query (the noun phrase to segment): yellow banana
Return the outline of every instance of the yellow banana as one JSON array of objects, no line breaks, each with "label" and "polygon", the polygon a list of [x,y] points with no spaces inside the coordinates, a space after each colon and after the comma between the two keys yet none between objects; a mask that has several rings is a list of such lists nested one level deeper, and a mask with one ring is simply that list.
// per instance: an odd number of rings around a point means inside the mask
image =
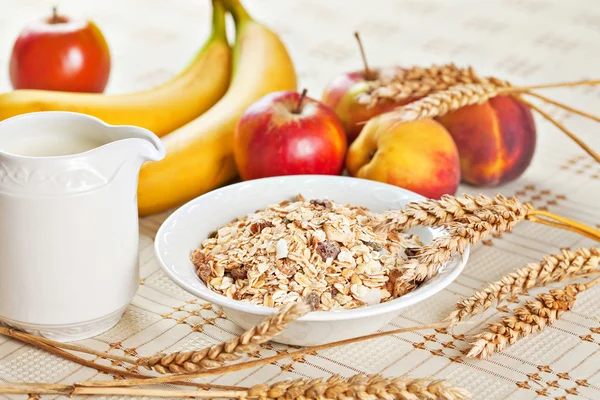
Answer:
[{"label": "yellow banana", "polygon": [[227,41],[225,26],[225,11],[221,0],[213,0],[212,33],[205,44],[187,68],[169,81],[152,89],[126,94],[99,94],[36,90],[18,90],[0,95],[0,120],[24,113],[39,111],[70,111],[88,114],[99,118],[110,124],[136,125],[148,129],[157,135],[162,136],[194,119],[212,107],[227,91],[231,75],[231,50]]},{"label": "yellow banana", "polygon": [[252,19],[237,0],[226,1],[226,6],[233,16],[236,27],[236,41],[233,52],[234,62],[234,73],[232,83],[224,97],[206,113],[163,138],[163,142],[167,150],[167,156],[162,161],[145,163],[140,171],[138,193],[138,203],[140,216],[163,211],[186,202],[231,180],[237,175],[233,155],[233,134],[237,122],[248,106],[258,99],[270,92],[284,90],[296,90],[296,74],[291,60],[283,44],[273,32]]}]

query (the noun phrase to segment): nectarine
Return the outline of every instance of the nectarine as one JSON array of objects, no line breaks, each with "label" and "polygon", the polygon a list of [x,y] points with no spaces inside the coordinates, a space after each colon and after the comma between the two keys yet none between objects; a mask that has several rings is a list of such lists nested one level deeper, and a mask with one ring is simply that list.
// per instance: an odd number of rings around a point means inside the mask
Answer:
[{"label": "nectarine", "polygon": [[473,185],[482,186],[495,186],[516,179],[525,171],[532,159],[536,142],[536,129],[531,111],[528,106],[512,96],[498,96],[483,104],[464,107],[452,113],[438,118],[439,122],[447,129],[458,147],[463,181]]},{"label": "nectarine", "polygon": [[346,163],[347,170],[352,176],[379,181],[402,187],[420,194],[429,198],[438,199],[445,194],[455,194],[460,181],[460,169],[458,149],[448,131],[439,123],[433,120],[421,120],[403,123],[383,118],[375,117],[368,122],[358,137],[349,148]]}]

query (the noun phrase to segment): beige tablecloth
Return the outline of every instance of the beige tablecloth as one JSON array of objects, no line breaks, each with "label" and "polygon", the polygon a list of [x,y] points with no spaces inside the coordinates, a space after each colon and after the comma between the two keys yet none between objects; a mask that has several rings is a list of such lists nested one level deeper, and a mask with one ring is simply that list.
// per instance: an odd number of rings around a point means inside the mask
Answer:
[{"label": "beige tablecloth", "polygon": [[[248,11],[282,36],[297,66],[300,83],[318,98],[326,81],[338,72],[361,67],[352,32],[360,30],[371,63],[379,65],[397,63],[407,65],[453,62],[474,65],[485,74],[493,74],[522,85],[600,76],[600,11],[596,0],[487,0],[439,0],[299,1],[245,0]],[[600,287],[581,295],[574,310],[546,330],[485,361],[464,360],[460,351],[468,346],[461,336],[429,331],[400,335],[321,352],[293,362],[289,360],[208,380],[220,384],[244,385],[303,377],[327,376],[336,373],[346,376],[360,372],[442,378],[469,389],[476,399],[600,398],[600,322],[594,317],[600,314]],[[88,1],[64,0],[56,4],[65,13],[93,18],[102,28],[111,47],[114,63],[108,92],[120,92],[150,87],[169,78],[186,64],[204,40],[209,29],[209,0],[118,0]],[[84,343],[94,348],[132,355],[199,348],[232,337],[240,330],[217,309],[204,306],[200,301],[177,287],[162,273],[153,255],[152,240],[165,215],[143,219],[140,224],[141,287],[123,319],[114,329]],[[539,132],[535,158],[526,173],[516,181],[499,188],[485,190],[463,186],[461,192],[513,195],[562,215],[596,226],[600,223],[600,167],[553,126],[536,116]],[[429,300],[408,309],[394,320],[389,328],[439,321],[458,299],[511,270],[565,247],[593,246],[593,242],[574,234],[524,222],[511,233],[493,238],[476,247],[463,274],[445,290]],[[68,383],[82,380],[113,378],[0,336],[0,382],[33,381]],[[0,65],[6,66],[14,37],[25,22],[49,12],[54,2],[43,0],[0,0]],[[600,87],[552,90],[545,93],[596,114],[600,108]],[[600,126],[551,106],[543,108],[565,123],[596,149],[600,149]],[[455,333],[476,333],[501,314],[495,308]],[[9,90],[7,68],[0,68],[0,90]],[[263,346],[262,357],[284,350],[282,346]]]}]

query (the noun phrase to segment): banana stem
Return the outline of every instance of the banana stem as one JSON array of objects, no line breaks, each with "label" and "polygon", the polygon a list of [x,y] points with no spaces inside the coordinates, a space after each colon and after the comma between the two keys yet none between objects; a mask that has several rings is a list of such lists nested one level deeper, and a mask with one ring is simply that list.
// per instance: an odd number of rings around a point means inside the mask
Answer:
[{"label": "banana stem", "polygon": [[222,0],[212,0],[213,11],[212,20],[212,27],[211,38],[221,38],[226,40],[226,32],[225,9]]},{"label": "banana stem", "polygon": [[530,209],[527,218],[529,221],[555,227],[575,232],[596,241],[600,241],[600,231],[584,224],[558,215],[547,211],[534,209]]},{"label": "banana stem", "polygon": [[224,0],[225,9],[231,14],[236,24],[236,25],[240,26],[252,20],[251,16],[248,13],[239,0]]}]

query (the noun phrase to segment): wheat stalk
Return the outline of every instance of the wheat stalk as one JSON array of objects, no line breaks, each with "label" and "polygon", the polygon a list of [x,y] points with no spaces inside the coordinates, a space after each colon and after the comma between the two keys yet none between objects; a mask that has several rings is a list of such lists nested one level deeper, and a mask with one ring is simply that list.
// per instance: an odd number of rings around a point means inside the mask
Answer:
[{"label": "wheat stalk", "polygon": [[177,398],[181,397],[255,399],[267,400],[272,399],[312,399],[316,400],[325,399],[387,399],[410,400],[422,399],[433,400],[461,400],[470,398],[470,393],[464,388],[451,386],[444,380],[435,380],[420,378],[393,377],[389,378],[378,375],[365,375],[359,374],[346,379],[335,375],[326,380],[320,378],[310,380],[302,379],[278,382],[271,385],[256,385],[246,390],[223,390],[219,391],[141,388],[106,387],[85,387],[74,385],[31,383],[13,383],[0,385],[0,393],[9,394],[60,394],[69,396],[84,395],[104,395],[139,396]]},{"label": "wheat stalk", "polygon": [[484,289],[457,303],[454,311],[445,319],[453,323],[458,323],[484,311],[496,304],[500,304],[503,300],[509,297],[513,298],[526,292],[533,287],[545,286],[554,282],[559,282],[569,278],[588,274],[597,270],[600,260],[600,248],[593,248],[589,249],[581,248],[574,252],[565,248],[560,254],[546,255],[542,262],[529,264],[525,267],[512,272],[495,282],[491,283]]},{"label": "wheat stalk", "polygon": [[532,103],[528,101],[521,99],[521,101],[533,110],[539,113],[543,117],[559,129],[575,142],[579,146],[587,153],[597,162],[600,162],[600,155],[597,153],[582,140],[570,130],[551,115],[539,107]]},{"label": "wheat stalk", "polygon": [[[72,350],[78,352],[96,355],[102,358],[111,359],[115,361],[124,362],[131,364],[137,364],[137,360],[108,353],[96,351],[82,346],[59,342],[48,339],[16,330],[11,328],[0,326],[0,334],[7,336],[46,351],[50,353],[61,357],[69,361],[109,374],[119,377],[126,377],[140,379],[140,380],[153,378],[152,377],[122,369],[115,368],[76,356],[64,350],[66,349]],[[241,388],[236,386],[175,381],[174,384],[185,386],[192,386],[202,388],[236,390]]]},{"label": "wheat stalk", "polygon": [[561,315],[565,311],[570,310],[574,304],[578,294],[600,283],[600,276],[585,284],[570,284],[561,289],[553,289],[546,293],[539,294],[536,299],[527,301],[524,307],[515,309],[511,315],[502,318],[501,322],[493,323],[488,325],[488,330],[475,336],[476,340],[472,344],[467,357],[487,358],[494,353],[502,351],[508,346],[514,344],[521,338],[542,330],[549,324],[553,324]]},{"label": "wheat stalk", "polygon": [[214,376],[240,371],[267,365],[286,358],[294,358],[341,346],[398,334],[428,329],[437,329],[446,328],[451,325],[447,322],[441,322],[437,323],[401,328],[389,331],[379,332],[367,335],[300,349],[292,352],[286,352],[260,359],[233,364],[223,367],[191,373],[183,374],[165,375],[149,379],[131,379],[112,381],[107,381],[103,380],[79,382],[79,386],[103,387],[106,386],[132,386],[171,383],[178,381]]},{"label": "wheat stalk", "polygon": [[415,66],[405,70],[400,70],[390,76],[382,76],[378,79],[366,82],[367,90],[357,96],[357,102],[365,104],[370,108],[383,101],[399,103],[424,97],[459,84],[492,83],[498,86],[508,86],[507,82],[494,78],[483,78],[477,75],[473,67],[460,68],[451,63],[443,65],[433,65],[427,68]]},{"label": "wheat stalk", "polygon": [[304,302],[287,304],[279,310],[277,314],[271,316],[256,326],[248,330],[238,337],[197,351],[181,352],[176,352],[168,354],[159,354],[149,357],[140,358],[136,364],[155,370],[160,373],[190,373],[219,367],[231,362],[239,360],[241,354],[247,354],[255,350],[257,345],[268,342],[283,330],[287,325],[308,313],[311,309],[309,305]]},{"label": "wheat stalk", "polygon": [[580,110],[568,105],[537,93],[532,91],[528,91],[523,93],[537,98],[542,101],[553,105],[563,109],[570,112],[592,120],[600,123],[600,117],[594,115],[584,111]]}]

